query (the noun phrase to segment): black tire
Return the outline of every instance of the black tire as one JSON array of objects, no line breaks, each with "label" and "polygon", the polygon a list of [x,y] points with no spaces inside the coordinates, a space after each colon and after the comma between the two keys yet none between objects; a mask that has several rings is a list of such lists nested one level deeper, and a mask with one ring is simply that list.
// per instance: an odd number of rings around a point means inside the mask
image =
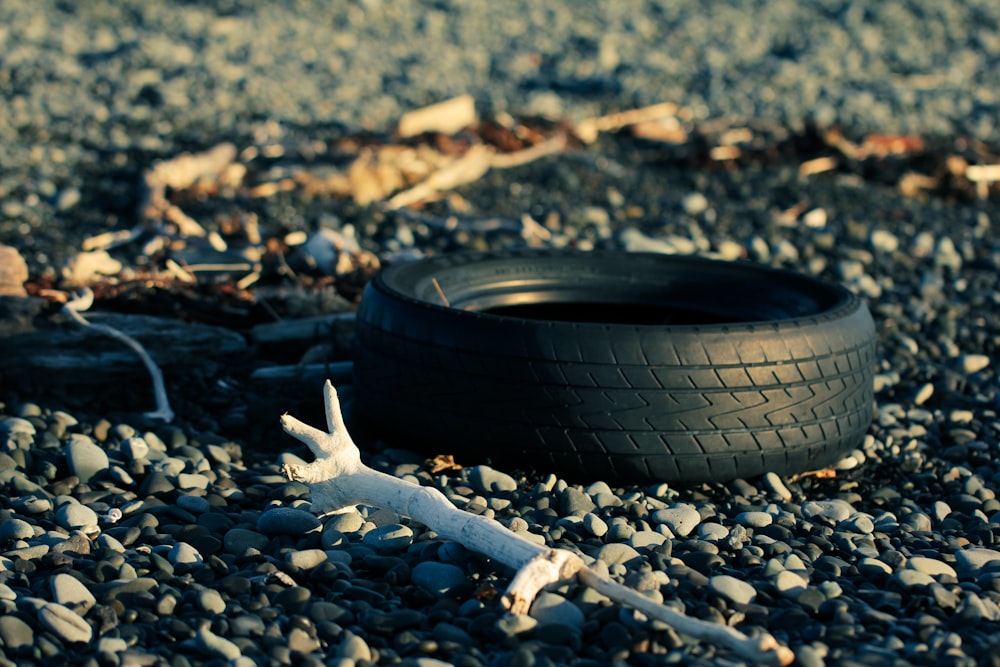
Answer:
[{"label": "black tire", "polygon": [[391,443],[432,453],[453,454],[460,463],[484,462],[553,472],[566,479],[682,483],[750,478],[771,471],[786,475],[829,465],[860,443],[872,418],[876,331],[866,305],[848,289],[813,278],[749,263],[649,254],[526,251],[504,253],[447,255],[391,267],[379,273],[367,287],[356,319],[359,347],[354,374],[358,415]]}]

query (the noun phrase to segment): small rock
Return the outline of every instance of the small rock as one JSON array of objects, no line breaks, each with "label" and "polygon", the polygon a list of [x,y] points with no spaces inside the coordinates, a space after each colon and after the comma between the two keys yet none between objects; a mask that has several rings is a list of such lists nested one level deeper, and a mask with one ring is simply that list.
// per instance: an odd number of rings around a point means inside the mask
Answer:
[{"label": "small rock", "polygon": [[734,603],[743,605],[750,604],[756,597],[756,589],[750,584],[729,575],[716,575],[709,578],[708,586],[712,591],[721,596]]},{"label": "small rock", "polygon": [[205,654],[210,657],[226,660],[235,660],[241,657],[242,653],[238,645],[227,639],[214,634],[211,630],[206,627],[201,627],[196,633],[195,638],[197,647]]},{"label": "small rock", "polygon": [[367,612],[361,619],[362,628],[381,635],[392,635],[404,630],[416,627],[427,621],[423,612],[413,609],[398,609],[387,613],[374,610]]},{"label": "small rock", "polygon": [[608,565],[619,563],[627,567],[643,562],[640,554],[632,547],[626,544],[616,542],[604,545],[599,551],[596,558]]},{"label": "small rock", "polygon": [[928,382],[922,385],[915,393],[913,400],[916,405],[922,405],[928,401],[933,396],[934,390],[934,385]]},{"label": "small rock", "polygon": [[319,649],[321,646],[320,639],[311,636],[303,629],[296,627],[291,630],[288,634],[287,646],[290,651],[303,655],[307,655]]},{"label": "small rock", "polygon": [[202,563],[204,559],[195,547],[185,542],[177,542],[169,551],[167,556],[169,561],[175,565],[192,565]]},{"label": "small rock", "polygon": [[696,216],[702,213],[708,209],[709,205],[708,199],[701,192],[696,192],[686,195],[682,200],[682,209],[689,215]]},{"label": "small rock", "polygon": [[929,586],[935,583],[934,578],[928,574],[912,569],[902,569],[893,576],[902,588],[907,589],[920,586]]},{"label": "small rock", "polygon": [[463,570],[454,565],[432,561],[423,561],[415,565],[412,570],[411,577],[412,582],[433,593],[440,595],[446,595],[453,589],[465,582],[467,578]]},{"label": "small rock", "polygon": [[586,530],[596,537],[603,537],[608,531],[608,525],[598,516],[591,512],[583,516],[583,523]]},{"label": "small rock", "polygon": [[208,488],[210,481],[205,475],[194,473],[182,473],[177,476],[177,480],[176,484],[179,489],[187,491],[194,490],[204,490]]},{"label": "small rock", "polygon": [[211,614],[221,614],[226,611],[227,605],[220,592],[212,588],[206,588],[199,591],[196,598],[197,604],[200,609]]},{"label": "small rock", "polygon": [[935,558],[928,558],[925,556],[914,556],[906,562],[906,568],[927,574],[933,577],[938,577],[944,575],[958,579],[958,574],[952,566]]},{"label": "small rock", "polygon": [[356,532],[364,525],[365,521],[355,507],[350,509],[338,512],[328,518],[323,530],[333,530],[345,534]]},{"label": "small rock", "polygon": [[978,547],[960,550],[955,552],[957,571],[964,577],[978,577],[982,569],[1000,569],[1000,550]]},{"label": "small rock", "polygon": [[189,495],[180,495],[176,501],[177,506],[193,514],[202,514],[211,510],[211,505],[207,499],[201,496]]},{"label": "small rock", "polygon": [[65,455],[70,471],[79,478],[82,483],[87,483],[97,474],[109,468],[109,460],[106,452],[88,436],[74,432],[65,447]]},{"label": "small rock", "polygon": [[564,516],[578,516],[582,517],[596,508],[595,504],[590,496],[574,487],[567,487],[562,493],[560,497],[560,513]]},{"label": "small rock", "polygon": [[539,625],[556,624],[577,628],[582,627],[585,619],[584,613],[574,604],[562,596],[557,594],[543,591],[535,598],[530,611],[530,616],[538,621]]},{"label": "small rock", "polygon": [[829,499],[831,500],[809,501],[802,506],[802,511],[803,515],[810,519],[818,517],[822,517],[827,519],[834,523],[838,523],[847,519],[856,511],[852,505],[843,500],[837,499]]},{"label": "small rock", "polygon": [[300,536],[319,527],[320,523],[319,519],[312,514],[303,510],[284,507],[279,507],[266,510],[258,518],[256,529],[267,535],[281,535]]},{"label": "small rock", "polygon": [[96,599],[92,592],[81,582],[70,574],[58,573],[50,579],[49,584],[54,602],[64,606],[83,616],[96,604]]},{"label": "small rock", "polygon": [[38,617],[41,624],[65,642],[72,643],[87,643],[93,638],[93,630],[86,620],[70,609],[60,604],[52,602],[46,602],[38,610]]},{"label": "small rock", "polygon": [[515,615],[507,614],[498,619],[496,623],[497,630],[507,637],[513,637],[534,630],[539,624],[537,620],[531,616],[527,615]]},{"label": "small rock", "polygon": [[836,525],[838,529],[855,533],[864,534],[871,534],[874,530],[874,523],[871,518],[863,514],[859,513]]},{"label": "small rock", "polygon": [[0,544],[20,540],[27,540],[34,537],[34,527],[29,523],[21,519],[13,518],[0,522]]},{"label": "small rock", "polygon": [[32,515],[36,515],[51,511],[53,506],[52,501],[47,498],[42,498],[32,495],[28,495],[12,500],[11,504],[15,511],[21,514]]},{"label": "small rock", "polygon": [[286,554],[286,561],[292,565],[303,570],[310,570],[328,560],[326,552],[321,549],[314,548],[314,549],[295,550],[291,551]]},{"label": "small rock", "polygon": [[823,208],[818,207],[810,210],[803,215],[802,220],[807,227],[814,229],[819,229],[823,228],[827,225],[828,217],[827,211]]},{"label": "small rock", "polygon": [[692,505],[686,504],[678,504],[669,508],[657,511],[652,514],[652,518],[655,522],[667,525],[675,535],[682,536],[686,536],[691,533],[694,529],[701,521],[701,516],[697,509]]},{"label": "small rock", "polygon": [[349,631],[345,631],[344,636],[335,652],[336,656],[349,659],[353,663],[357,663],[362,661],[371,662],[372,658],[372,653],[370,648],[363,638]]},{"label": "small rock", "polygon": [[253,614],[245,613],[229,620],[230,634],[235,637],[260,637],[264,634],[266,627],[263,621],[259,616]]},{"label": "small rock", "polygon": [[662,534],[652,530],[642,530],[634,533],[628,542],[633,548],[648,548],[660,546],[668,539]]},{"label": "small rock", "polygon": [[0,616],[0,640],[5,650],[5,654],[12,660],[20,648],[30,648],[34,642],[34,632],[32,628],[21,619],[16,616],[9,615],[7,616]]},{"label": "small rock", "polygon": [[122,454],[130,461],[139,461],[144,459],[149,455],[150,448],[146,441],[142,438],[138,437],[131,437],[122,442],[121,447]]},{"label": "small rock", "polygon": [[241,555],[245,553],[248,549],[253,549],[259,552],[264,550],[271,541],[267,536],[252,530],[241,528],[233,528],[226,532],[223,538],[223,548],[226,553]]},{"label": "small rock", "polygon": [[773,516],[765,512],[759,511],[748,511],[738,514],[735,518],[736,522],[744,526],[754,528],[761,528],[770,525],[773,520]]},{"label": "small rock", "polygon": [[983,354],[962,354],[960,360],[961,368],[964,373],[969,374],[975,373],[987,368],[990,364],[990,356]]},{"label": "small rock", "polygon": [[481,465],[473,467],[469,471],[469,482],[475,490],[481,493],[487,494],[495,492],[505,492],[517,490],[517,482],[512,476],[485,465]]},{"label": "small rock", "polygon": [[714,522],[708,522],[699,524],[697,536],[701,539],[706,541],[713,542],[724,540],[730,536],[730,530],[721,524]]},{"label": "small rock", "polygon": [[899,248],[899,239],[889,231],[881,229],[877,229],[872,231],[870,238],[871,244],[873,248],[879,251],[887,253],[893,253]]},{"label": "small rock", "polygon": [[773,582],[776,591],[783,596],[794,600],[808,585],[808,580],[804,577],[787,569],[785,569],[776,576]]},{"label": "small rock", "polygon": [[217,463],[222,464],[227,464],[232,462],[232,458],[229,452],[222,446],[214,444],[208,444],[205,449],[208,456]]},{"label": "small rock", "polygon": [[56,512],[56,520],[59,525],[69,530],[81,528],[89,526],[96,526],[99,519],[97,513],[88,507],[77,502],[68,502],[60,507]]},{"label": "small rock", "polygon": [[866,576],[875,577],[892,574],[893,571],[891,566],[884,562],[875,558],[869,557],[863,557],[858,563],[858,568],[860,572]]},{"label": "small rock", "polygon": [[404,549],[412,543],[413,539],[413,530],[406,526],[401,524],[388,524],[390,525],[381,526],[369,531],[364,535],[363,544],[374,547],[381,550],[399,550]]},{"label": "small rock", "polygon": [[116,637],[104,636],[99,639],[96,644],[97,653],[117,654],[122,653],[128,649],[128,643],[123,639]]}]

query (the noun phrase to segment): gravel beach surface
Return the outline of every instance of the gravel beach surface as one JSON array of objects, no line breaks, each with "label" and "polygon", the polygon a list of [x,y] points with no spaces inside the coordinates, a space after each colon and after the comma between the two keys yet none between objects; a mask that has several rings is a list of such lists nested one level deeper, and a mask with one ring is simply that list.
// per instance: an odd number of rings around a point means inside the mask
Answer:
[{"label": "gravel beach surface", "polygon": [[[521,215],[548,222],[552,244],[743,257],[840,281],[866,297],[879,329],[875,417],[864,441],[829,474],[684,487],[583,484],[551,474],[474,465],[436,473],[402,443],[369,443],[368,464],[410,481],[438,487],[462,509],[491,516],[533,540],[577,552],[595,567],[692,616],[772,635],[794,650],[799,665],[1000,665],[1000,417],[1000,252],[997,190],[931,189],[913,197],[897,186],[908,157],[803,176],[797,156],[780,152],[749,164],[694,164],[679,147],[606,136],[596,144],[488,176],[460,189],[466,218],[492,222],[456,231],[428,222],[449,204],[431,205],[420,222],[301,193],[259,202],[261,226],[293,231],[353,225],[362,246],[386,262],[401,255],[523,244]],[[0,242],[19,249],[35,281],[56,283],[64,263],[90,235],[135,226],[139,176],[155,161],[233,141],[240,148],[277,142],[291,147],[362,131],[384,137],[404,111],[462,93],[473,94],[482,113],[574,119],[668,100],[692,109],[691,124],[718,124],[802,139],[835,125],[856,142],[872,132],[919,137],[929,145],[987,155],[1000,141],[1000,5],[994,2],[816,3],[569,3],[380,2],[252,4],[220,0],[208,3],[0,3]],[[542,593],[527,617],[506,616],[497,599],[513,573],[391,512],[363,506],[324,518],[311,514],[308,487],[283,478],[280,466],[309,456],[276,428],[285,409],[315,424],[297,393],[275,396],[224,364],[193,372],[168,368],[168,388],[179,415],[170,427],[142,417],[148,390],[113,384],[75,396],[0,384],[0,665],[464,665],[741,664],[737,657],[643,619],[574,583]],[[304,395],[315,412],[321,400],[318,384]],[[210,204],[204,203],[206,227],[219,228]]]}]

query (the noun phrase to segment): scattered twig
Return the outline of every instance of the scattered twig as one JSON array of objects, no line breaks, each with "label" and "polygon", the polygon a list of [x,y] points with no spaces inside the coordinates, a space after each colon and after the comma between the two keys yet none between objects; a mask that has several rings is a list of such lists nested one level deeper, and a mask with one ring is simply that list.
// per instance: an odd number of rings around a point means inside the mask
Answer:
[{"label": "scattered twig", "polygon": [[779,644],[769,633],[753,639],[733,628],[687,617],[652,600],[588,568],[580,557],[570,551],[542,546],[510,531],[495,520],[459,510],[436,488],[409,483],[363,465],[359,450],[346,430],[336,391],[328,380],[324,391],[327,432],[316,429],[286,414],[281,417],[282,428],[290,435],[307,445],[316,458],[313,462],[302,466],[286,464],[283,469],[287,478],[307,484],[311,491],[312,511],[324,514],[350,505],[365,504],[386,508],[419,521],[445,539],[451,539],[517,570],[501,602],[511,613],[522,614],[528,611],[538,592],[547,586],[576,578],[580,583],[592,587],[611,599],[637,610],[650,619],[662,621],[684,634],[722,646],[754,664],[790,664],[794,659],[793,651]]},{"label": "scattered twig", "polygon": [[93,303],[93,292],[88,288],[84,288],[63,305],[63,310],[69,317],[82,326],[87,327],[123,342],[136,352],[146,366],[153,382],[154,396],[158,408],[154,411],[145,413],[145,417],[171,422],[175,415],[170,407],[164,384],[162,372],[154,361],[139,342],[118,330],[106,325],[88,322],[81,313],[89,309]]},{"label": "scattered twig", "polygon": [[438,295],[445,306],[449,308],[451,307],[450,301],[448,299],[440,285],[436,277],[432,277],[431,281]]}]

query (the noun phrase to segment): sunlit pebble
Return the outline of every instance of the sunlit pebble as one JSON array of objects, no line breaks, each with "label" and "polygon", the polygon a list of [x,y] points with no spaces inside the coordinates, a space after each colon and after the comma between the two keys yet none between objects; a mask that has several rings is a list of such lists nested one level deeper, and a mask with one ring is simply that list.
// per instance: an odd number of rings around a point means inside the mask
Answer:
[{"label": "sunlit pebble", "polygon": [[859,465],[859,461],[853,456],[847,456],[836,463],[833,467],[837,470],[844,471],[852,469]]},{"label": "sunlit pebble", "polygon": [[810,228],[819,229],[823,228],[827,225],[828,217],[826,210],[822,208],[816,208],[809,211],[803,215],[802,220],[805,225]]},{"label": "sunlit pebble", "polygon": [[966,354],[961,356],[961,363],[963,372],[968,373],[974,373],[982,370],[990,365],[990,357],[984,354]]},{"label": "sunlit pebble", "polygon": [[871,232],[871,246],[877,250],[888,253],[895,252],[899,246],[899,239],[893,234],[885,230],[878,229]]}]

